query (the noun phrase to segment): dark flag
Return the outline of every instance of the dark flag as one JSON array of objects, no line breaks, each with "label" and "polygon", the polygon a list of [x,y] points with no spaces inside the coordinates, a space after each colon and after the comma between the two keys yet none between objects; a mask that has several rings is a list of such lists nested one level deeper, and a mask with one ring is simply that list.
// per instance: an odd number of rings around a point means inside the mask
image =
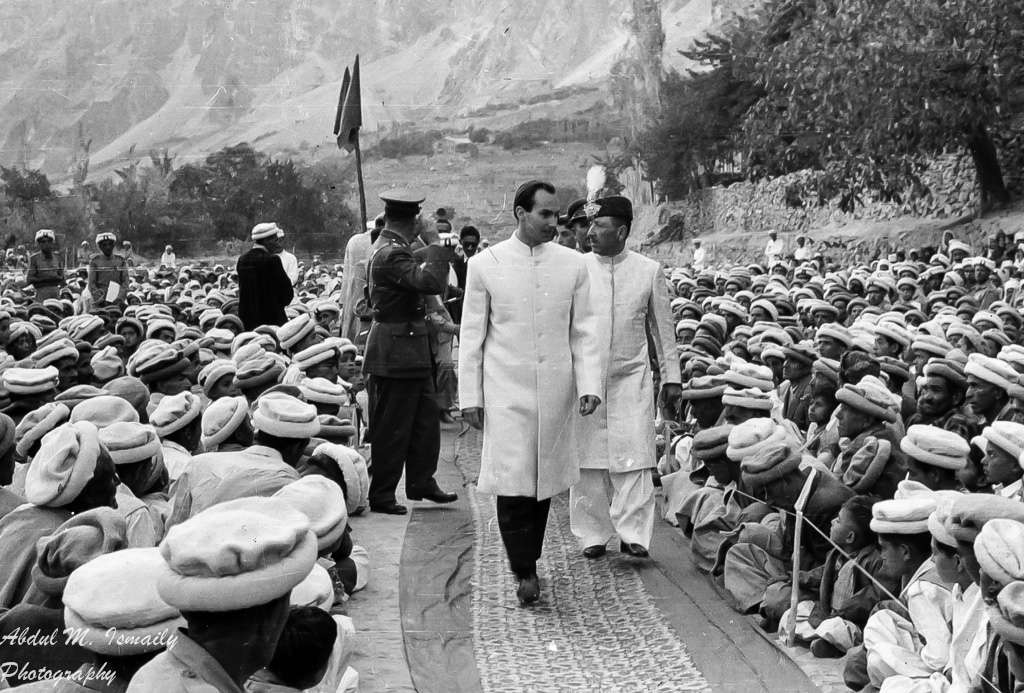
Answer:
[{"label": "dark flag", "polygon": [[334,129],[339,148],[345,148],[349,153],[355,149],[359,130],[362,124],[361,109],[361,99],[359,69],[359,58],[357,54],[352,72],[346,68],[340,93]]}]

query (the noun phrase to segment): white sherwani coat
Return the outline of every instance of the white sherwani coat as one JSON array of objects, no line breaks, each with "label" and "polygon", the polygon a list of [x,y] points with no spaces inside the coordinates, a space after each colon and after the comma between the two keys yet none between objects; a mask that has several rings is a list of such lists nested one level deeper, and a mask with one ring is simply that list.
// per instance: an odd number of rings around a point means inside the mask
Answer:
[{"label": "white sherwani coat", "polygon": [[357,303],[362,299],[364,289],[366,285],[366,269],[365,265],[371,248],[370,231],[353,235],[347,243],[343,262],[341,336],[349,339],[354,340],[359,330],[359,324],[355,308]]},{"label": "white sherwani coat", "polygon": [[592,416],[580,418],[581,467],[605,470],[613,473],[621,473],[656,467],[657,463],[655,441],[655,397],[647,337],[649,330],[656,353],[662,383],[681,383],[674,333],[673,322],[665,279],[658,263],[632,251],[626,250],[612,258],[589,253],[584,256],[589,275],[591,299],[597,315],[600,346],[601,372],[606,374],[600,394],[602,405]]},{"label": "white sherwani coat", "polygon": [[531,248],[514,236],[479,252],[469,260],[460,335],[459,398],[461,408],[483,407],[485,423],[478,490],[498,495],[549,498],[569,488],[579,477],[577,436],[579,396],[600,394],[601,377],[596,318],[591,307],[588,275],[582,255],[552,242]]}]

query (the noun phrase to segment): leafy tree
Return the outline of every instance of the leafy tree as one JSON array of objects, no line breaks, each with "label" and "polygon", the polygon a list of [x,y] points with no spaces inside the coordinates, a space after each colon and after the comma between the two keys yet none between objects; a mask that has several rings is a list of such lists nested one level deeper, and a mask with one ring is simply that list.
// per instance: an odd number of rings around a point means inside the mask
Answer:
[{"label": "leafy tree", "polygon": [[732,164],[738,151],[736,141],[745,113],[764,93],[752,78],[753,64],[750,47],[763,33],[762,19],[755,16],[737,16],[721,32],[696,41],[693,48],[679,53],[701,68],[687,70],[684,75],[672,70],[667,74],[661,87],[662,107],[654,125],[640,136],[637,148],[649,174],[661,183],[662,191],[671,197],[678,197],[699,188],[711,186],[730,176],[718,174],[721,169]]},{"label": "leafy tree", "polygon": [[763,15],[765,37],[751,46],[755,78],[765,93],[744,116],[741,141],[748,152],[751,175],[772,174],[791,157],[814,160],[837,174],[851,190],[871,188],[890,195],[917,183],[923,158],[951,149],[965,148],[972,156],[986,203],[1003,203],[1008,197],[991,133],[1006,127],[1012,89],[1024,76],[1024,52],[1019,38],[1024,34],[1024,4],[999,0],[793,0],[769,2]]}]

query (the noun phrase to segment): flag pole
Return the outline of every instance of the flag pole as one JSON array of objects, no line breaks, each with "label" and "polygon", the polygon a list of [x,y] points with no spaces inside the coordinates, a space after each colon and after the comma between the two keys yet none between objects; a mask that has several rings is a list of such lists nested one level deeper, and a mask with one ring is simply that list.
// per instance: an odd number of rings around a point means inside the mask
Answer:
[{"label": "flag pole", "polygon": [[356,131],[354,142],[354,151],[356,164],[359,199],[362,227],[364,231],[367,227],[367,214],[361,152],[360,141],[358,131]]}]

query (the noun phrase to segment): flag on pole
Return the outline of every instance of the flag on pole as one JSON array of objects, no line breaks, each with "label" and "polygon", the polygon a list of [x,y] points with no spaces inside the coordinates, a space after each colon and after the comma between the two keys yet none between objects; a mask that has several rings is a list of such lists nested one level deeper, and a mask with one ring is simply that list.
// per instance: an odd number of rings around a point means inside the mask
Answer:
[{"label": "flag on pole", "polygon": [[355,148],[359,130],[362,124],[359,67],[359,59],[358,54],[351,72],[346,68],[340,93],[334,128],[334,133],[337,138],[338,147],[343,148],[350,152]]}]

